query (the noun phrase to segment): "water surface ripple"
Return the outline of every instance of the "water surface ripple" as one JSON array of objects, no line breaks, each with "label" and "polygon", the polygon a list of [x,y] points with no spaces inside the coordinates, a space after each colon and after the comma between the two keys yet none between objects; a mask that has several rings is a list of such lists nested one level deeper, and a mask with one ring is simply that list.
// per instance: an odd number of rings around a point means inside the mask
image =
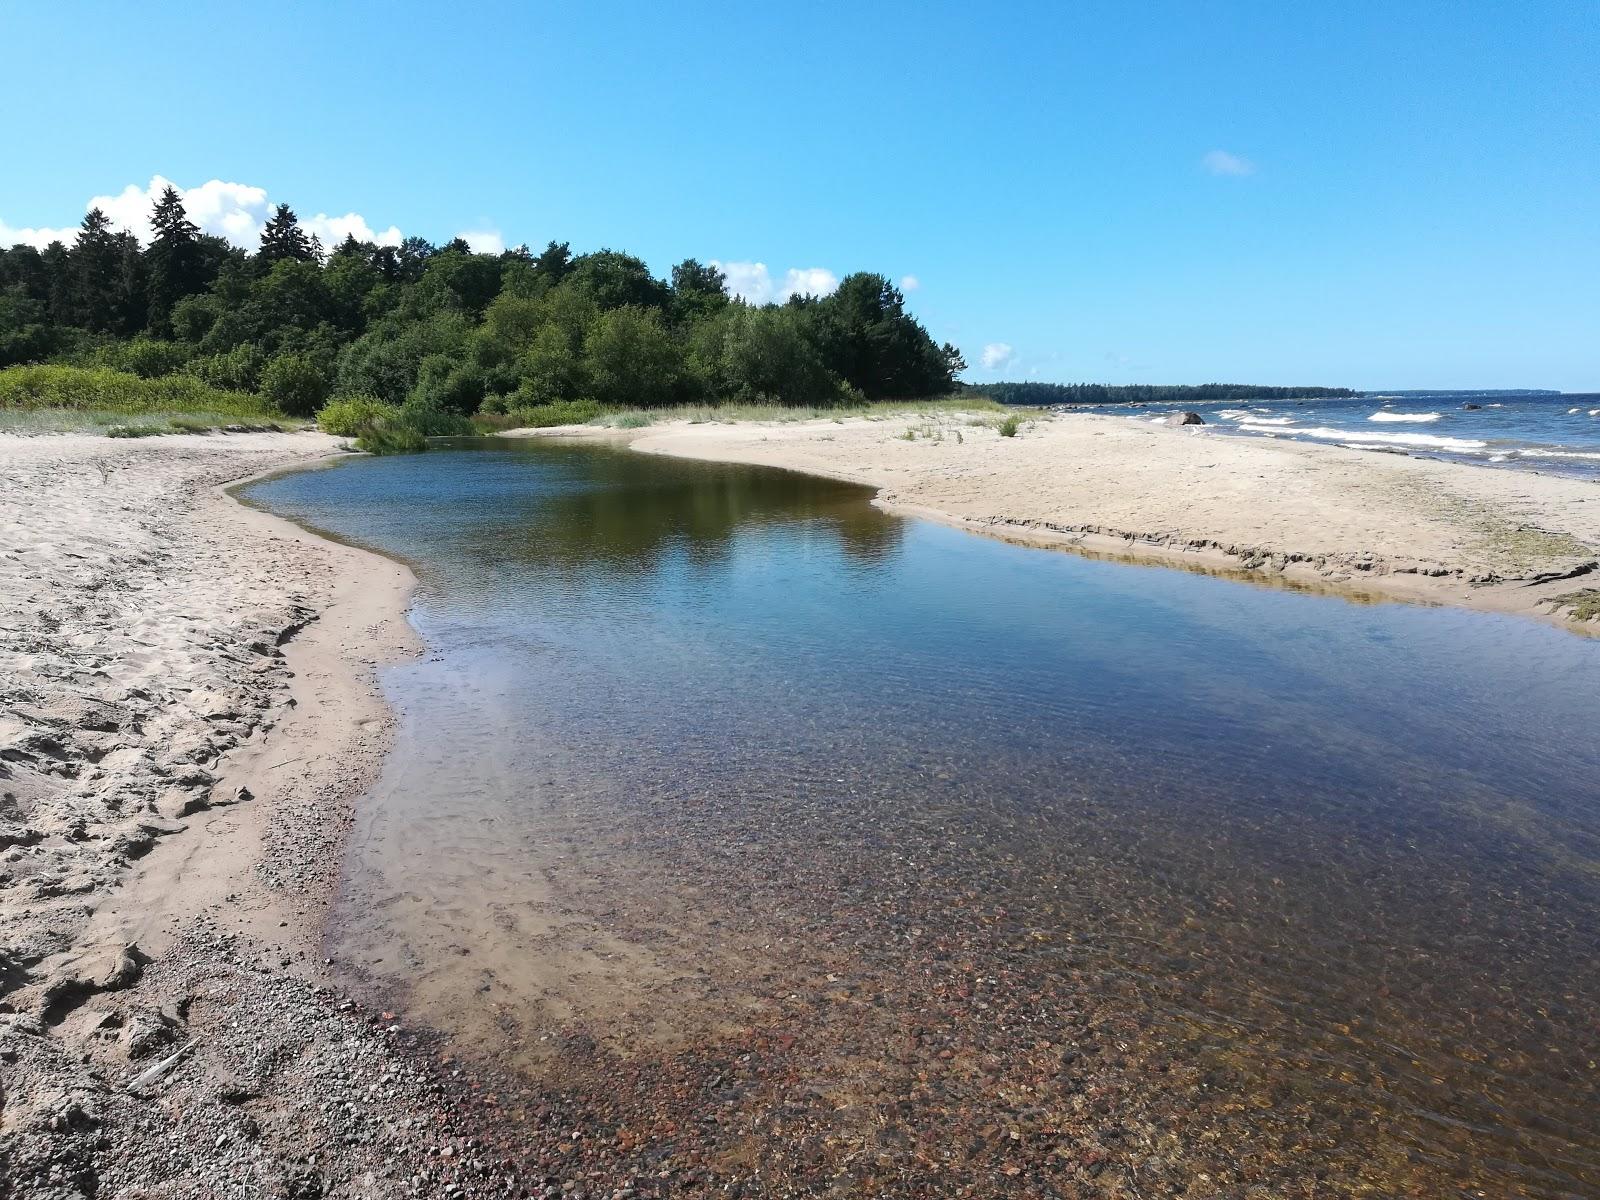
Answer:
[{"label": "water surface ripple", "polygon": [[742,1179],[746,1194],[1260,1195],[1600,1195],[1600,642],[1490,614],[1349,602],[1007,544],[873,510],[864,490],[789,473],[666,460],[593,446],[469,443],[417,458],[358,459],[253,485],[251,499],[308,525],[407,559],[421,577],[412,615],[429,652],[386,672],[385,687],[402,718],[397,746],[351,840],[332,951],[353,977],[525,1077],[529,1155],[683,1190]]}]

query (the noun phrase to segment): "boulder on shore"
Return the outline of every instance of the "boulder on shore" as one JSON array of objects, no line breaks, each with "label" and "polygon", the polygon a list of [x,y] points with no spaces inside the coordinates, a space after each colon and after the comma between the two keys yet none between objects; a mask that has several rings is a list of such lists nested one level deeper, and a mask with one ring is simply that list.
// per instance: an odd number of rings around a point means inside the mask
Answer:
[{"label": "boulder on shore", "polygon": [[1163,423],[1168,426],[1202,425],[1206,423],[1199,414],[1191,411],[1168,414]]}]

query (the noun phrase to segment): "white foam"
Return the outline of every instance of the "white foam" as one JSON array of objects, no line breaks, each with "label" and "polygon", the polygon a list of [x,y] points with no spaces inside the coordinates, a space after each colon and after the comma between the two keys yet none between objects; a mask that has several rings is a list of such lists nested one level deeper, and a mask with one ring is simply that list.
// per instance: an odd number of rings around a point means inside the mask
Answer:
[{"label": "white foam", "polygon": [[1583,411],[1580,407],[1575,407],[1567,409],[1568,415],[1577,414]]},{"label": "white foam", "polygon": [[[1245,418],[1249,416],[1249,410],[1225,409],[1227,410],[1220,410],[1217,415],[1222,418],[1236,420]],[[1574,408],[1574,412],[1579,411]]]},{"label": "white foam", "polygon": [[1600,416],[1600,408],[1596,408],[1588,410],[1588,415],[1593,416]]},{"label": "white foam", "polygon": [[1253,426],[1288,426],[1294,424],[1294,418],[1288,417],[1249,417],[1247,413],[1243,423]]},{"label": "white foam", "polygon": [[1517,450],[1518,457],[1529,458],[1549,458],[1600,461],[1600,452],[1563,451],[1551,450]]},{"label": "white foam", "polygon": [[1376,422],[1391,422],[1428,423],[1438,421],[1442,415],[1436,412],[1424,413],[1412,413],[1381,411],[1368,416],[1368,420]]},{"label": "white foam", "polygon": [[[1294,434],[1335,441],[1371,444],[1387,444],[1459,451],[1475,451],[1485,449],[1488,443],[1482,441],[1416,433],[1385,433],[1343,430],[1324,427],[1294,429]],[[1240,428],[1262,432],[1272,432],[1256,422],[1241,423]]]}]

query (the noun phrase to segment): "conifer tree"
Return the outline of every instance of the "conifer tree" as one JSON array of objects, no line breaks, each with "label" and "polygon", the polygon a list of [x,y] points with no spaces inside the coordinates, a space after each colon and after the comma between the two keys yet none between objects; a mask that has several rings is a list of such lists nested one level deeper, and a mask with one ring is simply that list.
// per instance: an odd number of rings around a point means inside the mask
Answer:
[{"label": "conifer tree", "polygon": [[266,224],[261,235],[260,247],[255,260],[264,267],[270,267],[273,263],[283,260],[313,261],[315,257],[311,240],[300,227],[295,212],[286,204],[279,204],[273,215]]},{"label": "conifer tree", "polygon": [[109,331],[118,324],[122,278],[122,249],[106,215],[98,208],[93,208],[84,218],[74,245],[69,252],[69,269],[64,298],[65,317],[68,323],[99,332]]},{"label": "conifer tree", "polygon": [[146,257],[148,280],[148,322],[151,329],[163,335],[170,333],[170,312],[178,301],[204,290],[203,261],[198,228],[188,219],[185,207],[175,189],[169,185],[155,203],[151,220],[153,235]]}]

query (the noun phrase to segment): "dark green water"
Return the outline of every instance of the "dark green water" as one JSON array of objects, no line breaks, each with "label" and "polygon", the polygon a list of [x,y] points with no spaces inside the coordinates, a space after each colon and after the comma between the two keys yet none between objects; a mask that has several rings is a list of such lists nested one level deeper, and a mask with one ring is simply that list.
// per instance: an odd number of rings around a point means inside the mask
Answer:
[{"label": "dark green water", "polygon": [[[662,1162],[763,1195],[791,1190],[1042,1195],[1600,1195],[1600,642],[1482,613],[1350,602],[1016,546],[878,512],[861,489],[780,472],[681,462],[598,447],[476,442],[414,458],[361,459],[253,485],[247,497],[283,515],[411,561],[422,580],[411,615],[429,651],[385,675],[402,727],[384,778],[360,811],[332,951],[354,979],[528,1078],[530,1107],[608,1131],[577,1157],[653,1177]],[[529,1117],[528,1147],[557,1136]]]}]

